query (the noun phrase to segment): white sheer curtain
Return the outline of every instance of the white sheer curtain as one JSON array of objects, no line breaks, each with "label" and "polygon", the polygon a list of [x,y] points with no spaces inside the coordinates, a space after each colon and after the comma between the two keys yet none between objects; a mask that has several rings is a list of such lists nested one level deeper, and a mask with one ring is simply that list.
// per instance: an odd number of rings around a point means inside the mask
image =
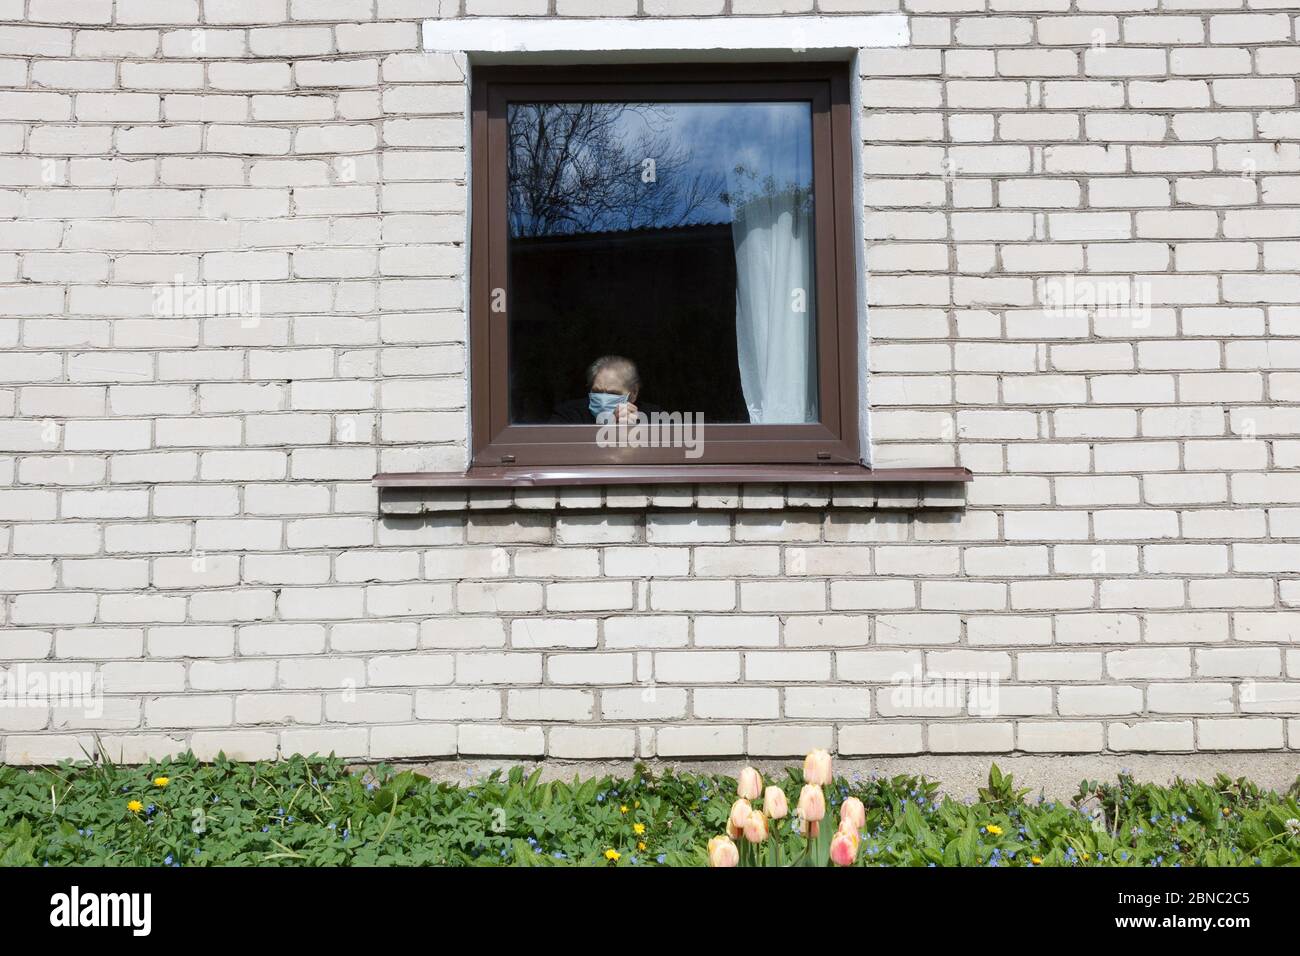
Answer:
[{"label": "white sheer curtain", "polygon": [[812,225],[807,193],[801,190],[791,189],[755,196],[736,209],[732,229],[737,275],[736,312],[738,359],[743,394],[751,423],[762,424],[814,422],[818,420],[815,353]]}]

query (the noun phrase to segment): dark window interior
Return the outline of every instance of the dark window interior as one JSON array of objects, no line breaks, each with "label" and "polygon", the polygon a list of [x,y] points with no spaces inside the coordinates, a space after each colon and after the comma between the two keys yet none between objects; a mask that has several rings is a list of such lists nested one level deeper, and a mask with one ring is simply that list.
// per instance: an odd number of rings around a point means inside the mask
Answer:
[{"label": "dark window interior", "polygon": [[641,399],[667,410],[709,409],[709,421],[748,422],[740,385],[734,321],[716,321],[735,312],[735,264],[730,224],[705,224],[584,236],[529,238],[511,242],[511,295],[516,304],[510,326],[512,420],[519,423],[547,422],[558,403],[584,396],[588,362],[602,354],[626,355],[637,362],[642,378]]}]

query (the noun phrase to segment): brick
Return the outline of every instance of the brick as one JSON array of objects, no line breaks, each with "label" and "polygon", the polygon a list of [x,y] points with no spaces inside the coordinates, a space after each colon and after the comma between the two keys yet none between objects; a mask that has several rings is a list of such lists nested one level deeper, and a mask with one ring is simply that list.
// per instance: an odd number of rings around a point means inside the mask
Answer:
[{"label": "brick", "polygon": [[1198,740],[1201,748],[1207,750],[1255,750],[1276,749],[1283,746],[1283,724],[1281,720],[1262,718],[1239,718],[1235,719],[1200,719],[1196,721]]}]

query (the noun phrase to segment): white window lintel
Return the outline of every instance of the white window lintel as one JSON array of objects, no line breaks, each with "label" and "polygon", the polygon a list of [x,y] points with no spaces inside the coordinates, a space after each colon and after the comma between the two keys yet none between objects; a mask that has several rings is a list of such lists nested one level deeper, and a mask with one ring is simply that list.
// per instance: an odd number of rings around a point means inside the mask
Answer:
[{"label": "white window lintel", "polygon": [[907,46],[909,35],[907,17],[900,14],[818,16],[716,17],[660,19],[563,19],[485,17],[425,20],[423,24],[423,47],[426,52],[533,53],[568,52],[759,50],[779,51],[850,50],[865,48]]}]

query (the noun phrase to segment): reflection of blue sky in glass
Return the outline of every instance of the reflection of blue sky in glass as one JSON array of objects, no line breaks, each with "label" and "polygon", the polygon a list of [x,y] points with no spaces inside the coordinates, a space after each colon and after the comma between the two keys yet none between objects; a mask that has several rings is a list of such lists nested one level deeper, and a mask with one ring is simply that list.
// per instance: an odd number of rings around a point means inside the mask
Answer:
[{"label": "reflection of blue sky in glass", "polygon": [[[695,103],[667,102],[598,105],[595,110],[609,110],[605,123],[596,122],[565,139],[554,116],[548,124],[547,150],[533,149],[538,110],[581,109],[577,104],[512,104],[509,115],[512,149],[510,160],[511,230],[514,235],[547,235],[634,228],[663,228],[702,223],[731,222],[734,208],[753,195],[795,189],[807,198],[812,186],[811,108],[808,102],[737,102]],[[647,158],[655,160],[655,182],[641,180]]]}]

